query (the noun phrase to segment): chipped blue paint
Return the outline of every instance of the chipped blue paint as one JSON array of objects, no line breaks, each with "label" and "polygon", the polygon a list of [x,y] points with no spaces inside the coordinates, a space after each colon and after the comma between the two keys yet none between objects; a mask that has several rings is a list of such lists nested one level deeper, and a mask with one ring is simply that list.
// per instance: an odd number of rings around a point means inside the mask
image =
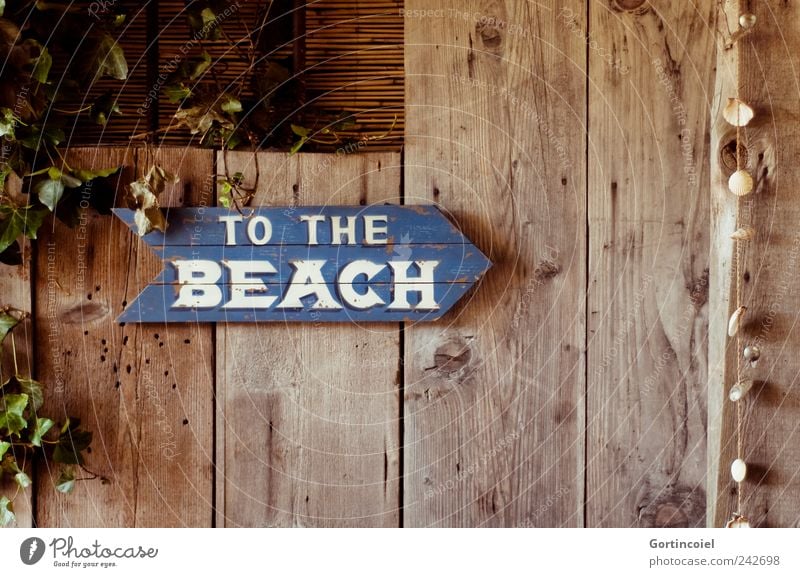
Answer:
[{"label": "chipped blue paint", "polygon": [[[491,266],[490,261],[434,206],[383,206],[360,207],[262,207],[246,210],[244,215],[227,209],[202,207],[169,209],[167,233],[153,232],[142,238],[164,262],[164,269],[120,315],[117,322],[245,322],[278,321],[322,322],[392,322],[436,320],[446,313]],[[134,231],[134,211],[116,208],[115,214]]]}]

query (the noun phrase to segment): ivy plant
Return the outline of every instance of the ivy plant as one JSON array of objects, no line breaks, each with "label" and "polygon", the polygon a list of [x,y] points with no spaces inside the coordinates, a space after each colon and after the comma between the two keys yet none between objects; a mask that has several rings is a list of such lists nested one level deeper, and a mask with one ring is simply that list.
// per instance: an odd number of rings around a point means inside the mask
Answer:
[{"label": "ivy plant", "polygon": [[54,485],[59,492],[68,493],[72,491],[77,481],[98,477],[86,468],[84,453],[88,450],[92,440],[92,433],[82,428],[78,419],[68,418],[59,423],[40,412],[44,404],[45,388],[43,384],[19,372],[13,330],[20,326],[28,314],[10,307],[0,308],[0,346],[8,338],[11,342],[11,349],[13,372],[11,376],[2,375],[0,383],[0,480],[11,480],[3,487],[16,487],[11,494],[5,494],[0,489],[0,526],[6,526],[15,522],[14,501],[19,493],[29,488],[32,482],[25,468],[25,463],[31,463],[36,457],[48,459],[59,467],[59,475]]},{"label": "ivy plant", "polygon": [[[125,19],[125,15],[112,9],[87,24],[86,8],[72,2],[60,1],[37,2],[8,0],[0,2],[0,59],[4,64],[0,70],[0,263],[20,264],[20,240],[24,237],[35,239],[45,219],[52,214],[71,226],[76,223],[79,204],[85,200],[102,212],[109,212],[114,191],[106,181],[117,169],[92,170],[68,164],[57,147],[65,143],[67,130],[79,115],[88,115],[94,122],[104,125],[111,115],[121,113],[114,93],[108,92],[83,107],[75,109],[71,102],[81,102],[98,79],[108,77],[122,81],[129,75],[125,56],[115,37],[116,29]],[[22,183],[21,190],[10,190],[7,183],[13,174]],[[58,74],[54,74],[54,59],[64,64]]]}]

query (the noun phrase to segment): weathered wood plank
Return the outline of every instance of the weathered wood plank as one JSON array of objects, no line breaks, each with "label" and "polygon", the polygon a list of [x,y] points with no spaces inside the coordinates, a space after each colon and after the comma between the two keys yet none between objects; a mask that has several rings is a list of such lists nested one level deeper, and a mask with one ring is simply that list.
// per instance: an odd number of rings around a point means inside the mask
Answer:
[{"label": "weathered wood plank", "polygon": [[[800,278],[797,273],[800,256],[800,200],[797,195],[800,178],[795,167],[800,149],[800,135],[796,119],[800,103],[795,74],[800,64],[800,5],[780,1],[752,2],[727,0],[721,17],[714,102],[711,163],[712,175],[712,290],[709,347],[710,364],[709,387],[709,477],[712,490],[708,508],[709,524],[722,527],[738,509],[736,485],[730,477],[730,464],[736,457],[736,405],[728,400],[729,389],[735,384],[737,357],[742,353],[735,340],[727,337],[727,321],[735,306],[733,271],[735,261],[730,234],[736,229],[736,198],[728,191],[727,180],[735,166],[730,152],[735,149],[735,128],[726,125],[720,115],[728,97],[735,97],[738,83],[741,98],[753,106],[757,115],[743,132],[744,165],[756,178],[756,191],[737,202],[741,217],[758,231],[755,239],[747,244],[744,254],[742,303],[748,308],[742,328],[742,346],[758,345],[762,356],[755,369],[745,368],[744,376],[757,382],[744,401],[743,456],[748,465],[748,476],[742,487],[742,513],[757,527],[796,527],[800,522],[800,487],[797,464],[800,459],[800,433],[798,429],[797,380],[800,369],[800,331],[797,320],[800,303]],[[738,13],[752,11],[758,19],[754,30],[729,49],[725,48],[723,34],[738,27]]]},{"label": "weathered wood plank", "polygon": [[[590,3],[589,42],[589,249],[587,427],[587,526],[703,526],[705,514],[706,406],[706,336],[708,281],[708,210],[707,135],[713,65],[715,1],[698,2],[633,1]],[[584,30],[582,19],[564,23],[567,27]]]},{"label": "weathered wood plank", "polygon": [[[217,471],[217,526],[397,526],[399,522],[399,330],[396,325],[273,325],[217,325],[218,380]],[[346,155],[258,153],[260,176],[254,205],[365,204],[400,201],[400,156],[392,153]],[[227,153],[228,172],[243,171],[249,184],[255,179],[255,159],[250,153]]]},{"label": "weathered wood plank", "polygon": [[562,6],[581,16],[586,12],[585,2],[451,1],[438,4],[433,14],[430,3],[414,0],[406,2],[406,65],[407,107],[405,179],[406,203],[435,202],[450,211],[472,241],[495,263],[476,292],[437,324],[407,326],[405,333],[405,420],[404,523],[408,526],[580,526],[583,522],[583,459],[585,298],[585,47],[580,36],[566,32],[557,15]]},{"label": "weathered wood plank", "polygon": [[[0,264],[0,307],[9,306],[32,314],[31,243],[26,240],[20,245],[23,261],[21,265],[15,266]],[[10,335],[2,345],[2,361],[0,365],[0,383],[4,382],[18,370],[21,375],[35,378],[33,363],[33,324],[30,316],[22,324],[14,328],[14,347]],[[0,496],[5,496],[12,500],[16,519],[14,526],[20,528],[31,527],[33,523],[32,504],[34,488],[30,487],[23,492],[13,480],[6,479],[0,482]],[[21,452],[17,452],[15,455],[20,466],[31,477],[33,468],[29,458]],[[11,175],[6,184],[6,190],[12,195],[18,195],[21,191],[19,179]],[[16,368],[14,361],[13,349],[16,349]]]},{"label": "weathered wood plank", "polygon": [[[70,230],[60,223],[41,237],[36,281],[37,365],[46,383],[60,376],[65,385],[48,402],[49,410],[61,418],[67,415],[78,416],[95,435],[88,466],[111,481],[108,485],[95,481],[80,482],[73,494],[65,496],[55,492],[51,478],[57,476],[57,471],[40,468],[37,516],[41,526],[210,526],[212,522],[213,406],[214,383],[212,334],[210,326],[120,326],[113,321],[127,303],[161,270],[161,262],[117,218],[88,212],[76,230]],[[211,204],[213,191],[213,157],[210,150],[162,149],[156,154],[162,165],[182,176],[181,182],[164,193],[162,205]],[[122,186],[135,178],[136,167],[142,168],[146,161],[143,151],[95,148],[71,150],[68,157],[78,164],[96,168],[125,165],[117,192],[117,206],[121,205]]]}]

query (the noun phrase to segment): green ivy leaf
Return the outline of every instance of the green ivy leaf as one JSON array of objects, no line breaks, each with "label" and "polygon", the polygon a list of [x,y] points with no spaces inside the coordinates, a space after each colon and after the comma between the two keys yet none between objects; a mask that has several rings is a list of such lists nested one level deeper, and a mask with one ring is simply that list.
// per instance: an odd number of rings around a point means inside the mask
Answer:
[{"label": "green ivy leaf", "polygon": [[24,472],[21,471],[15,475],[14,478],[17,484],[23,489],[28,488],[31,484],[31,480],[29,476]]},{"label": "green ivy leaf", "polygon": [[22,471],[19,467],[15,457],[13,454],[6,454],[0,462],[0,471],[8,474],[13,476]]},{"label": "green ivy leaf", "polygon": [[53,62],[52,57],[46,47],[42,46],[39,56],[35,62],[33,71],[31,75],[33,79],[34,79],[41,84],[46,84]]},{"label": "green ivy leaf", "polygon": [[240,131],[236,130],[230,131],[222,129],[221,134],[222,138],[225,145],[229,150],[235,149],[242,141]]},{"label": "green ivy leaf", "polygon": [[232,193],[233,188],[230,182],[226,179],[219,179],[218,182],[218,203],[222,206],[226,208],[230,208],[232,201]]},{"label": "green ivy leaf", "polygon": [[30,442],[35,446],[40,447],[44,436],[54,425],[53,421],[47,418],[37,418],[35,427],[32,434],[31,433]]},{"label": "green ivy leaf", "polygon": [[15,207],[8,205],[0,206],[0,248],[0,252],[4,252],[9,247],[16,242],[17,238],[24,233],[28,238],[35,239],[47,212],[44,208],[21,207]]},{"label": "green ivy leaf", "polygon": [[11,443],[3,441],[0,441],[0,459],[1,461],[4,455],[8,450],[11,447]]},{"label": "green ivy leaf", "polygon": [[96,178],[106,178],[118,172],[120,167],[114,167],[110,168],[105,168],[96,170],[76,169],[73,170],[73,175],[84,183],[95,179]]},{"label": "green ivy leaf", "polygon": [[60,473],[59,477],[56,482],[56,488],[59,492],[67,494],[71,492],[74,488],[76,480],[72,467],[62,467]]},{"label": "green ivy leaf", "polygon": [[89,79],[92,83],[104,75],[119,80],[126,80],[128,75],[128,65],[122,48],[118,42],[110,35],[104,34],[96,43],[93,53],[89,55],[90,61]]},{"label": "green ivy leaf", "polygon": [[295,124],[291,124],[291,128],[292,132],[298,136],[303,137],[308,137],[311,133],[310,129]]},{"label": "green ivy leaf", "polygon": [[44,403],[43,387],[42,384],[32,379],[28,379],[17,376],[16,379],[19,385],[20,391],[29,397],[30,404],[34,411],[38,411]]},{"label": "green ivy leaf", "polygon": [[228,96],[221,106],[221,109],[225,112],[230,114],[240,112],[244,109],[243,108],[241,103],[238,99]]},{"label": "green ivy leaf", "polygon": [[24,394],[4,394],[0,400],[0,431],[6,430],[7,434],[20,436],[20,432],[28,425],[23,417],[23,413],[28,403],[28,395]]},{"label": "green ivy leaf", "polygon": [[80,423],[80,420],[67,417],[61,427],[60,432],[62,435],[71,429],[77,429]]},{"label": "green ivy leaf", "polygon": [[0,527],[5,527],[9,526],[17,520],[13,511],[13,506],[10,500],[6,496],[2,496],[0,499]]},{"label": "green ivy leaf", "polygon": [[24,233],[29,239],[36,239],[38,231],[42,224],[47,212],[43,207],[13,207],[9,205],[0,206],[0,215],[3,219],[0,223],[0,251],[4,251],[7,247],[11,245],[17,237]]},{"label": "green ivy leaf", "polygon": [[309,139],[306,137],[301,137],[298,141],[294,143],[289,152],[289,155],[293,155],[297,153],[305,144]]},{"label": "green ivy leaf", "polygon": [[179,103],[188,98],[191,97],[192,93],[190,89],[185,86],[181,83],[176,85],[169,85],[164,88],[163,91],[170,103]]},{"label": "green ivy leaf", "polygon": [[195,59],[191,60],[188,64],[188,70],[185,72],[190,80],[196,80],[201,76],[211,67],[212,61],[210,54],[206,51],[203,51],[199,60]]},{"label": "green ivy leaf", "polygon": [[217,180],[219,188],[218,193],[225,195],[230,195],[233,188],[232,184],[226,179],[221,179]]},{"label": "green ivy leaf", "polygon": [[34,192],[36,193],[40,201],[52,211],[54,211],[56,206],[63,195],[65,186],[61,179],[46,178],[38,181],[33,187]]},{"label": "green ivy leaf", "polygon": [[0,0],[0,16],[1,18],[4,14],[4,12],[6,5],[6,4],[5,0]]},{"label": "green ivy leaf", "polygon": [[0,343],[2,343],[5,338],[10,331],[18,324],[19,324],[20,320],[14,316],[4,311],[0,312]]},{"label": "green ivy leaf", "polygon": [[187,10],[186,15],[188,23],[194,34],[199,35],[201,39],[209,39],[214,40],[218,38],[220,33],[218,24],[216,20],[216,15],[211,8],[206,7],[199,11],[195,10]]},{"label": "green ivy leaf", "polygon": [[15,139],[15,131],[16,119],[11,109],[4,107],[0,109],[0,137],[7,137],[12,140]]},{"label": "green ivy leaf", "polygon": [[92,436],[92,432],[73,429],[66,432],[61,435],[53,453],[53,460],[58,463],[67,464],[83,465],[83,459],[81,452],[87,448],[91,444]]},{"label": "green ivy leaf", "polygon": [[0,251],[4,251],[22,234],[22,226],[18,219],[14,218],[13,215],[0,220]]},{"label": "green ivy leaf", "polygon": [[27,128],[22,136],[18,138],[19,143],[26,148],[35,151],[39,149],[41,143],[44,142],[53,146],[57,146],[65,140],[65,135],[63,130],[59,128],[49,127],[43,127],[37,123]]},{"label": "green ivy leaf", "polygon": [[121,115],[122,113],[117,100],[114,96],[112,91],[108,91],[95,100],[96,101],[92,104],[91,115],[94,122],[102,126],[105,126],[112,114],[116,114]]}]

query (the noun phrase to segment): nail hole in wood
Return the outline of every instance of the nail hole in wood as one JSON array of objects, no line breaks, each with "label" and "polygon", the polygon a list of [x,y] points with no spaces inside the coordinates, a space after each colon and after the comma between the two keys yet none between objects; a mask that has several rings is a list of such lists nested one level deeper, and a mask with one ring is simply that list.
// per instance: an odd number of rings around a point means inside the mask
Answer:
[{"label": "nail hole in wood", "polygon": [[[720,159],[721,163],[728,171],[732,172],[737,169],[737,165],[736,156],[737,152],[736,139],[734,138],[729,141],[720,151]],[[739,152],[742,166],[746,166],[748,162],[748,151],[746,147],[742,145]]]}]

